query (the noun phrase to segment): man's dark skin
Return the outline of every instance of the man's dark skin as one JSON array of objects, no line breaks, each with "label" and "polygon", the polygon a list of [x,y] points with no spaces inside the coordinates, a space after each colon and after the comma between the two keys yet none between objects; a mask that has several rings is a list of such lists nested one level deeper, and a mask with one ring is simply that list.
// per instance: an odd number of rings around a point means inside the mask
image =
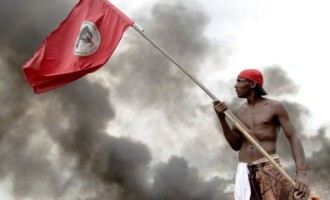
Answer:
[{"label": "man's dark skin", "polygon": [[[295,163],[297,171],[295,179],[296,185],[295,184],[296,194],[302,197],[309,194],[308,184],[306,171],[305,156],[301,141],[296,131],[291,122],[287,111],[282,103],[274,100],[262,97],[257,90],[257,83],[244,78],[237,78],[235,89],[238,97],[247,99],[246,103],[234,113],[239,120],[246,125],[250,132],[258,141],[261,147],[270,155],[276,153],[277,132],[281,126],[290,144],[292,153]],[[213,101],[214,107],[219,119],[226,139],[229,144],[235,151],[239,151],[239,162],[251,163],[256,160],[264,157],[240,132],[236,127],[230,128],[226,121],[224,111],[228,109],[227,104],[217,101]]]}]

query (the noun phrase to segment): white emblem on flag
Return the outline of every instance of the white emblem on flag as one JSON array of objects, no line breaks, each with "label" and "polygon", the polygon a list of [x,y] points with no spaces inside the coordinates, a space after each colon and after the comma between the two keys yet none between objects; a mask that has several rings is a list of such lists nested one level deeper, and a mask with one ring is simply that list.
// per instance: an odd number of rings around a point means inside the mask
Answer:
[{"label": "white emblem on flag", "polygon": [[79,34],[76,39],[74,47],[74,55],[85,56],[87,56],[93,54],[98,48],[100,44],[100,40],[101,40],[99,31],[98,30],[96,25],[92,22],[87,21],[83,21],[81,25],[81,26]]}]

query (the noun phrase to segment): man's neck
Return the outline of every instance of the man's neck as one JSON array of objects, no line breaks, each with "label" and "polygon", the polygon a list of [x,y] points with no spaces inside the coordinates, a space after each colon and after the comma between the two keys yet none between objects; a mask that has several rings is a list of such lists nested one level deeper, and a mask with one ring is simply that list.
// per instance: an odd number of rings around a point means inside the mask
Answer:
[{"label": "man's neck", "polygon": [[248,97],[247,98],[247,103],[249,106],[253,106],[255,105],[262,100],[263,100],[263,97],[255,93],[250,93],[252,94]]}]

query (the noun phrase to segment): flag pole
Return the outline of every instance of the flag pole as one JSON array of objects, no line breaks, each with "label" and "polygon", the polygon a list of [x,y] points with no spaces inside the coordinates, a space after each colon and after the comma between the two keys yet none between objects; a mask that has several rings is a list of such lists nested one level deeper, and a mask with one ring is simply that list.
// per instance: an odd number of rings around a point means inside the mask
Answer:
[{"label": "flag pole", "polygon": [[[262,148],[256,139],[252,137],[247,128],[232,112],[227,109],[224,113],[232,122],[242,133],[259,151],[262,155],[266,157],[274,166],[276,168],[282,173],[293,186],[295,185],[295,181],[291,178],[277,162]],[[135,30],[139,33],[157,49],[165,56],[171,61],[182,71],[193,81],[209,96],[214,100],[218,100],[215,95],[214,95],[199,81],[193,76],[189,73],[166,52],[161,48],[153,41],[144,34],[144,31],[142,27],[135,23],[133,23],[132,26]]]}]

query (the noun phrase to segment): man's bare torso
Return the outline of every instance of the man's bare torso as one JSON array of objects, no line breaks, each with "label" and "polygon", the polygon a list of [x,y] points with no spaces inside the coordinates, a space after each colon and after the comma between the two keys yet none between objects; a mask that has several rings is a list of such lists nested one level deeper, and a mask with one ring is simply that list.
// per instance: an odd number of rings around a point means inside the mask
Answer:
[{"label": "man's bare torso", "polygon": [[[276,153],[276,148],[277,132],[279,125],[274,107],[274,102],[275,101],[263,98],[258,102],[253,105],[244,104],[236,113],[238,118],[246,125],[253,137],[257,139],[259,143],[267,153],[272,154]],[[250,163],[260,158],[264,157],[249,141],[244,138],[243,143],[239,152],[239,161],[244,162]]]}]

